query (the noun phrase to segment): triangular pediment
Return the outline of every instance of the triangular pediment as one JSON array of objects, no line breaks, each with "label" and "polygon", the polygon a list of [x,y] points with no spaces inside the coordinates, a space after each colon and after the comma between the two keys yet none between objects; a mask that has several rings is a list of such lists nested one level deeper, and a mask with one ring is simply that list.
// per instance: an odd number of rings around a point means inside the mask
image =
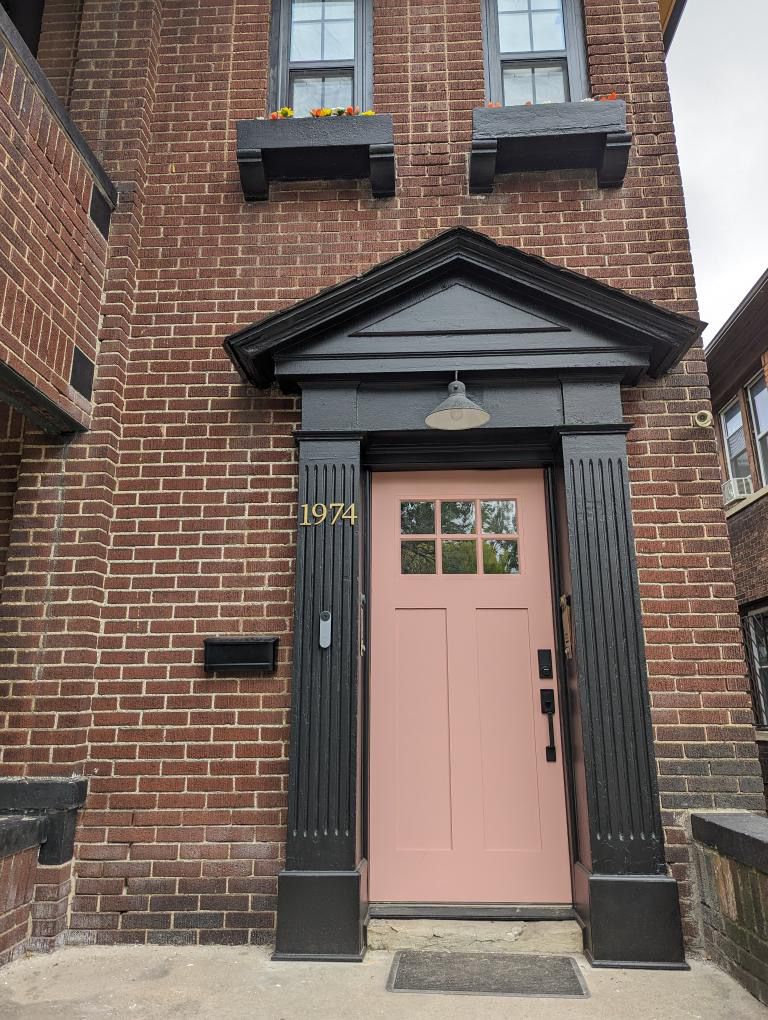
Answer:
[{"label": "triangular pediment", "polygon": [[464,283],[454,282],[424,297],[420,297],[391,313],[367,323],[351,335],[362,337],[391,336],[501,334],[566,331],[568,326],[543,317],[499,295],[490,295]]},{"label": "triangular pediment", "polygon": [[552,264],[464,228],[455,228],[404,254],[374,267],[368,272],[267,317],[229,337],[224,345],[243,376],[261,388],[276,379],[291,387],[311,377],[356,378],[400,374],[419,375],[456,370],[485,373],[530,371],[607,370],[633,382],[644,372],[660,376],[674,364],[701,333],[704,324]]}]

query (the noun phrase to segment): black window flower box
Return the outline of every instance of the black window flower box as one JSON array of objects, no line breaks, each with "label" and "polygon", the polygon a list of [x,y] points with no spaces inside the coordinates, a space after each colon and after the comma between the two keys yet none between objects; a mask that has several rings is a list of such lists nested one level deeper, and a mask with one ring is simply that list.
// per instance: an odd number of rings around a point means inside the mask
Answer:
[{"label": "black window flower box", "polygon": [[473,131],[470,164],[470,192],[477,193],[492,193],[496,175],[524,171],[592,168],[596,170],[598,187],[617,187],[622,185],[628,164],[631,136],[626,127],[626,103],[622,100],[561,103],[495,108],[478,108],[473,111]]},{"label": "black window flower box", "polygon": [[389,197],[395,194],[395,168],[392,117],[384,113],[373,116],[351,116],[238,121],[237,126],[237,155],[244,197],[248,201],[268,200],[270,181],[361,179],[370,178],[373,197]]}]

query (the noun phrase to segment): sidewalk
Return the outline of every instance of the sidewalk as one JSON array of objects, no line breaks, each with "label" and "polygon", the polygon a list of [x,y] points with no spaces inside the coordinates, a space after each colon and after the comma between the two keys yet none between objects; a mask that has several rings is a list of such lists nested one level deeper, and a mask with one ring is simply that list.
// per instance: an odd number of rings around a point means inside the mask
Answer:
[{"label": "sidewalk", "polygon": [[709,964],[692,960],[691,972],[664,972],[593,970],[582,960],[582,967],[592,998],[582,1000],[432,995],[386,992],[385,985],[392,957],[388,952],[369,952],[363,964],[272,963],[266,948],[156,947],[64,948],[49,956],[33,956],[0,969],[0,1020],[89,1020],[93,1018],[215,1020],[360,1020],[379,1017],[388,1020],[459,1020],[511,1018],[521,1020],[585,1018],[619,1020],[766,1020],[768,1012],[735,982]]}]

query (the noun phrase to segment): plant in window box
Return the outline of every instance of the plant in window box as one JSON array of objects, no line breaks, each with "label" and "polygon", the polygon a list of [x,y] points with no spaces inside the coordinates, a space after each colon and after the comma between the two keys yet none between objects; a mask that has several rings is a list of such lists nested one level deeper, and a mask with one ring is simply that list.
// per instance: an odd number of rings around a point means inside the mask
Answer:
[{"label": "plant in window box", "polygon": [[614,90],[593,100],[571,102],[553,101],[527,102],[504,106],[491,102],[473,111],[473,131],[470,164],[470,192],[477,193],[492,193],[496,174],[569,169],[595,169],[599,187],[618,187],[622,184],[627,168],[631,138],[626,126],[626,105]]},{"label": "plant in window box", "polygon": [[353,180],[370,178],[373,197],[389,197],[395,193],[395,176],[392,116],[350,105],[335,107],[313,107],[304,116],[297,116],[295,108],[284,106],[270,113],[267,118],[238,122],[237,154],[244,197],[250,201],[268,199],[270,180]]}]

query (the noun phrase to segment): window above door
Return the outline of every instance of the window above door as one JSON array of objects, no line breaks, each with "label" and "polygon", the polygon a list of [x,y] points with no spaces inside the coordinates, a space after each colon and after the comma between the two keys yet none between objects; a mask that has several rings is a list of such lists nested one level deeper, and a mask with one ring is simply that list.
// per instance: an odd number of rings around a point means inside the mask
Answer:
[{"label": "window above door", "polygon": [[372,90],[371,73],[371,0],[274,0],[272,30],[270,108],[292,107],[295,117],[308,117],[312,108],[369,107]]}]

